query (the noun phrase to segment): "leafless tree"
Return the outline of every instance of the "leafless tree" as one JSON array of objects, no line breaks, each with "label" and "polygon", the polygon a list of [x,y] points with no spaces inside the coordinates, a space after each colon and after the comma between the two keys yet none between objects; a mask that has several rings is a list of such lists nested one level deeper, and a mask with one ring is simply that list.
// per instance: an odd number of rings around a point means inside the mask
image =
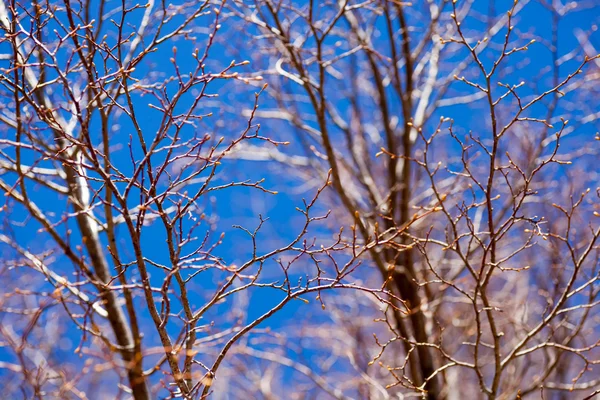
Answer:
[{"label": "leafless tree", "polygon": [[[66,1],[0,2],[0,18],[3,30],[2,107],[3,134],[1,156],[4,226],[0,239],[4,245],[2,319],[0,331],[8,355],[1,367],[16,379],[4,379],[5,395],[39,398],[92,398],[118,395],[145,399],[168,393],[172,397],[206,397],[210,392],[217,371],[235,343],[291,301],[332,288],[366,291],[387,305],[390,298],[385,289],[361,287],[350,279],[361,255],[376,244],[357,244],[338,237],[317,242],[308,229],[328,214],[316,206],[317,198],[330,182],[326,178],[299,210],[304,221],[293,228],[298,232],[288,244],[265,251],[259,242],[264,219],[256,215],[256,229],[246,230],[249,259],[238,266],[216,254],[224,239],[216,231],[216,206],[211,200],[213,193],[243,187],[270,194],[261,180],[228,181],[226,158],[241,142],[264,142],[277,147],[280,143],[260,134],[253,112],[246,118],[228,117],[230,132],[220,135],[220,125],[213,113],[220,81],[239,80],[247,83],[261,80],[237,74],[245,62],[233,62],[213,71],[210,56],[219,27],[222,3],[212,10],[210,2],[172,5]],[[250,318],[243,301],[258,291],[276,292],[277,301],[255,314]],[[176,42],[168,66],[151,57],[168,43]],[[73,350],[82,357],[81,363],[61,360]],[[203,48],[178,56],[177,49],[203,44]],[[350,248],[352,255],[339,263],[334,255]],[[250,100],[250,108],[256,111],[262,88]],[[306,279],[297,279],[296,264],[302,264]],[[262,270],[275,268],[280,272],[263,279]],[[72,329],[80,330],[80,343],[73,342]],[[248,101],[247,91],[235,97],[242,104]],[[209,30],[197,31],[198,20],[207,24]]]},{"label": "leafless tree", "polygon": [[[561,396],[561,391],[582,390],[582,397],[597,389],[597,293],[598,224],[593,217],[598,202],[595,132],[598,116],[597,88],[599,60],[596,48],[598,9],[593,2],[516,1],[512,2],[428,1],[407,3],[399,1],[230,1],[227,17],[241,26],[253,45],[254,65],[270,84],[269,99],[257,114],[279,130],[296,132],[296,152],[247,146],[237,156],[281,163],[306,181],[331,173],[337,219],[354,222],[363,241],[401,229],[403,233],[391,244],[370,249],[369,257],[387,288],[408,303],[410,314],[388,311],[383,327],[365,321],[365,310],[356,310],[355,318],[339,315],[335,325],[351,350],[345,359],[355,370],[345,378],[358,397],[378,398],[416,394],[432,398],[510,398],[532,396]],[[424,209],[431,213],[426,219],[413,220]],[[368,337],[375,333],[377,351]]]},{"label": "leafless tree", "polygon": [[[0,188],[5,195],[0,236],[2,295],[0,302],[0,368],[5,396],[33,398],[395,398],[592,398],[600,390],[598,312],[598,196],[597,137],[600,60],[597,49],[599,9],[593,2],[431,0],[409,3],[395,0],[333,1],[214,0],[137,3],[133,1],[1,0],[1,85]],[[261,202],[278,193],[291,199],[306,198],[294,214],[270,221],[258,213],[251,219],[236,211],[230,193],[239,193]],[[286,238],[277,238],[269,226],[286,227]],[[220,220],[225,216],[239,219],[232,231]],[[284,315],[280,329],[268,326],[274,315]],[[299,304],[296,316],[285,306]]]}]

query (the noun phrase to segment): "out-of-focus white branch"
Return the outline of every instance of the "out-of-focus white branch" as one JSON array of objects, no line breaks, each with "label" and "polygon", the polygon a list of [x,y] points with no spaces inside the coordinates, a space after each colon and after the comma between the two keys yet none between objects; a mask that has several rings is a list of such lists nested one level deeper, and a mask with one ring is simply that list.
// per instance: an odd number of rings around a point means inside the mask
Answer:
[{"label": "out-of-focus white branch", "polygon": [[[86,303],[90,304],[90,297],[75,287],[76,286],[47,267],[44,262],[40,260],[37,256],[15,244],[9,237],[3,234],[0,234],[0,241],[8,245],[14,249],[29,261],[31,262],[31,266],[37,271],[45,275],[48,279],[56,282],[55,287],[59,288],[64,287],[81,300]],[[108,316],[107,312],[99,303],[93,303],[92,306],[93,310],[99,315],[105,318]]]}]

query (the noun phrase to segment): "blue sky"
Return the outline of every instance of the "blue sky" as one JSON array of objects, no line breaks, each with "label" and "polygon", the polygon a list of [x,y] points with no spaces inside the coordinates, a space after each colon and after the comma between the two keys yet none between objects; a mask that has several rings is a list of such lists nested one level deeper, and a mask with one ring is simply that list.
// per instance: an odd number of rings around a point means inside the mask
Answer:
[{"label": "blue sky", "polygon": [[[212,244],[225,232],[224,240],[214,251],[214,255],[221,258],[228,264],[238,265],[249,258],[252,248],[248,235],[232,225],[240,225],[253,231],[259,222],[258,213],[268,219],[260,233],[260,251],[266,251],[279,247],[293,239],[297,234],[303,216],[295,209],[302,206],[302,200],[313,197],[314,187],[305,192],[302,182],[274,163],[236,160],[226,160],[219,168],[216,183],[227,183],[232,181],[265,179],[264,186],[279,193],[275,195],[248,188],[232,188],[208,195],[199,201],[204,213],[214,215],[213,225],[203,224],[198,228],[198,236],[209,230]],[[203,107],[214,115],[184,133],[188,137],[208,133],[215,137],[224,136],[226,141],[243,131],[245,120],[238,111],[251,108],[257,87],[216,81],[209,85],[208,92],[220,94],[218,98],[207,100]],[[160,80],[172,74],[173,46],[177,48],[178,65],[184,71],[194,68],[194,59],[190,56],[195,46],[203,49],[206,38],[202,33],[213,21],[210,15],[197,19],[197,26],[202,28],[196,42],[180,40],[163,45],[135,70],[134,77]],[[550,87],[550,77],[546,76],[545,69],[551,59],[551,53],[540,43],[531,45],[528,52],[511,57],[508,63],[515,69],[506,78],[506,83],[513,84],[523,80],[540,87],[523,87],[524,95]],[[20,243],[31,250],[38,252],[53,246],[46,235],[37,231],[39,226],[27,220],[24,209],[12,206],[4,227],[15,231]],[[597,9],[587,12],[578,12],[560,21],[557,52],[562,56],[580,45],[572,32],[594,30],[600,21]],[[520,33],[533,32],[543,39],[550,39],[550,13],[537,2],[531,2],[517,18],[516,28]],[[328,318],[315,300],[307,304],[295,300],[264,324],[275,329],[282,329],[299,318]],[[124,173],[132,171],[127,143],[134,132],[126,117],[114,121],[112,136],[113,160]],[[484,112],[486,103],[476,102],[472,104],[448,107],[438,113],[453,118],[460,134],[481,128],[480,113]],[[210,52],[208,67],[215,72],[228,66],[233,57],[253,59],[255,48],[217,42]],[[160,263],[168,263],[163,226],[156,222],[143,229],[145,255]],[[144,134],[152,139],[162,114],[146,105],[157,102],[150,96],[134,96]],[[281,295],[270,289],[251,290],[247,319],[251,319],[263,313],[281,299]],[[260,120],[262,135],[293,142],[285,150],[297,154],[300,149],[291,128],[284,123]],[[56,221],[68,211],[64,199],[42,188],[32,188],[32,198],[54,213]],[[574,148],[595,135],[598,128],[597,123],[582,126],[565,141],[565,148]],[[214,287],[216,276],[208,274],[194,285],[192,302],[200,305],[205,296],[204,290]],[[481,29],[487,22],[478,19],[477,12],[486,13],[489,2],[477,1],[474,8],[475,13],[464,22],[465,29]],[[307,235],[329,243],[333,238],[331,225],[320,223]],[[277,265],[271,260],[265,266],[264,279],[268,281],[280,277]],[[72,267],[59,255],[55,255],[57,261],[52,266],[60,273],[71,275]],[[561,65],[559,77],[564,78],[581,61],[575,59]],[[145,337],[156,344],[154,330],[145,311],[142,319],[148,328]],[[3,272],[5,281],[16,282],[23,279],[18,270]],[[261,108],[269,109],[275,105],[266,92],[259,100]],[[232,38],[240,35],[225,23],[219,35]],[[75,344],[81,335],[77,330],[67,329],[64,334]],[[66,348],[64,353],[58,352],[58,357],[68,357],[75,365],[80,362],[72,354],[72,348]],[[464,85],[455,84],[448,94],[459,95],[466,93]],[[600,49],[600,35],[596,31],[589,40],[596,49]],[[155,269],[152,273],[154,284],[161,284],[164,274]],[[496,11],[507,10],[513,2],[497,1]],[[216,318],[230,308],[225,304],[216,308],[212,315]],[[56,307],[45,316],[47,324],[61,311]],[[121,247],[125,254],[131,250],[123,231]],[[0,360],[14,360],[14,356],[0,348]],[[13,138],[15,132],[4,128],[0,137]],[[580,117],[589,114],[590,110],[567,110]],[[133,155],[139,159],[141,152],[134,140]],[[320,206],[317,211],[324,212],[338,203]],[[144,10],[139,10],[129,16],[135,22]],[[236,70],[252,72],[254,63]],[[182,109],[192,101],[191,95],[182,101]],[[581,160],[583,168],[593,168],[594,164]],[[366,263],[363,277],[373,272]],[[168,85],[167,93],[174,92],[176,83]],[[110,24],[106,24],[107,34],[115,34]],[[456,54],[457,61],[466,56],[464,51]],[[296,277],[303,275],[305,271],[300,265]],[[497,56],[497,49],[490,49],[489,56]],[[339,98],[339,108],[345,108],[344,99]],[[142,298],[138,298],[139,309],[144,309]],[[8,48],[3,44],[0,51],[5,54]],[[73,241],[79,241],[74,228]],[[93,121],[92,129],[98,123],[97,116]],[[130,270],[130,276],[136,276],[135,270]],[[43,289],[48,286],[36,281]],[[382,49],[388,44],[382,39]],[[273,60],[265,59],[263,63],[268,64]],[[2,67],[6,69],[6,61],[2,61]],[[543,113],[543,108],[532,111]],[[68,226],[75,228],[72,220]],[[36,156],[27,152],[28,157]]]}]

